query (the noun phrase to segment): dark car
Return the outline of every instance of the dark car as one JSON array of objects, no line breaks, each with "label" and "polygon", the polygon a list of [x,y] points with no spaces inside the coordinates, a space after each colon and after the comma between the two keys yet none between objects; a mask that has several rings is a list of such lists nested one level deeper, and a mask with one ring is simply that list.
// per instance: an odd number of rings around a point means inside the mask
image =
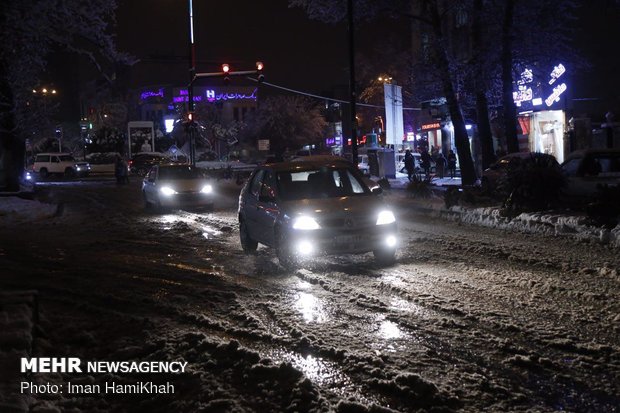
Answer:
[{"label": "dark car", "polygon": [[259,166],[252,174],[240,194],[238,212],[241,246],[248,253],[256,250],[258,243],[274,248],[281,264],[286,267],[294,267],[306,259],[322,255],[364,253],[372,251],[379,262],[389,264],[395,260],[397,237],[396,220],[394,214],[383,202],[379,188],[371,191],[359,169],[346,160],[322,159],[316,160],[283,162]]},{"label": "dark car", "polygon": [[171,162],[170,158],[163,154],[158,152],[142,152],[134,155],[128,163],[128,166],[131,173],[136,174],[140,176],[144,176],[150,170],[152,166]]},{"label": "dark car", "polygon": [[482,190],[489,193],[496,189],[500,180],[505,177],[510,166],[514,166],[519,163],[537,158],[537,160],[551,167],[560,167],[556,159],[553,155],[536,152],[515,152],[501,157],[483,172],[480,182]]},{"label": "dark car", "polygon": [[563,174],[566,178],[566,182],[561,192],[562,197],[567,201],[571,203],[586,203],[596,198],[599,194],[602,187],[606,186],[611,187],[620,185],[620,149],[589,149],[585,150],[576,151],[570,154],[561,166]]}]

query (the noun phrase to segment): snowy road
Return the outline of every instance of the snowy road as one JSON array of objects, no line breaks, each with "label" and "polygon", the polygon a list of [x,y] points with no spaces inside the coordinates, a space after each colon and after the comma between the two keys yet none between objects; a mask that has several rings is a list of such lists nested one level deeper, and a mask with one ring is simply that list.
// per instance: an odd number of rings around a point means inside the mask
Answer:
[{"label": "snowy road", "polygon": [[[379,268],[370,255],[321,258],[307,268],[292,272],[281,269],[272,251],[260,247],[257,255],[245,256],[239,247],[235,205],[239,187],[223,184],[215,211],[204,213],[176,211],[160,215],[144,212],[137,183],[119,187],[109,181],[44,185],[48,200],[65,203],[62,216],[31,224],[7,224],[0,228],[0,287],[40,290],[41,324],[35,352],[42,356],[78,356],[88,360],[187,360],[191,373],[147,379],[173,382],[177,388],[174,395],[59,395],[29,399],[30,407],[63,411],[339,411],[344,412],[417,411],[510,412],[526,411],[617,412],[620,405],[620,258],[615,250],[591,243],[504,232],[436,220],[413,213],[402,194],[385,195],[398,207],[402,247],[395,267]],[[107,375],[50,375],[37,375],[41,382],[101,383],[112,379]],[[130,383],[143,378],[139,374],[112,376],[116,381]]]}]

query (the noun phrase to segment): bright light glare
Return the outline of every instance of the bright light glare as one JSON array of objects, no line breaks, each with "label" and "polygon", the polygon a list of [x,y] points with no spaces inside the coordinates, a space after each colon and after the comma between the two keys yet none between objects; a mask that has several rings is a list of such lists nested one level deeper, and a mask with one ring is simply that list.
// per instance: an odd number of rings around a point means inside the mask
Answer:
[{"label": "bright light glare", "polygon": [[390,211],[388,210],[384,210],[379,213],[376,223],[376,225],[383,225],[390,224],[396,221],[395,218],[394,214]]},{"label": "bright light glare", "polygon": [[165,129],[167,133],[171,133],[172,132],[174,128],[174,124],[175,120],[173,119],[164,119]]},{"label": "bright light glare", "polygon": [[302,255],[306,256],[312,254],[314,250],[314,248],[311,242],[306,240],[298,242],[297,247],[297,251]]},{"label": "bright light glare", "polygon": [[301,216],[297,218],[296,218],[293,223],[293,228],[299,230],[314,230],[319,229],[319,226],[315,219],[307,216]]},{"label": "bright light glare", "polygon": [[395,236],[391,235],[386,238],[386,244],[388,247],[392,247],[396,246],[397,240]]},{"label": "bright light glare", "polygon": [[177,192],[171,188],[166,186],[167,187],[162,187],[160,190],[161,193],[166,196],[170,196],[176,194]]},{"label": "bright light glare", "polygon": [[211,193],[213,189],[211,185],[206,185],[201,189],[201,193]]}]

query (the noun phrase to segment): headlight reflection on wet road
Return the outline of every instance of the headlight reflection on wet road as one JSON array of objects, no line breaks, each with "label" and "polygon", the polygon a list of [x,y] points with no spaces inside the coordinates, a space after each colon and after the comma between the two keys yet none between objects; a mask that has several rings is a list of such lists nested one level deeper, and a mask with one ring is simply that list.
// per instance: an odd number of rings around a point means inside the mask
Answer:
[{"label": "headlight reflection on wet road", "polygon": [[296,299],[295,306],[298,311],[300,311],[303,317],[306,322],[313,322],[322,323],[327,321],[327,315],[323,303],[315,296],[309,293],[301,292]]}]

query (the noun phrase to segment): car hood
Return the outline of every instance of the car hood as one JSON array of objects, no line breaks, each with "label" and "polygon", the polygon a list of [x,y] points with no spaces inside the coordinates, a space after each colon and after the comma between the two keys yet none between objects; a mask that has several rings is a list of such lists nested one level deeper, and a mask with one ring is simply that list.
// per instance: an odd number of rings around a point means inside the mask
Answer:
[{"label": "car hood", "polygon": [[283,202],[281,208],[283,213],[292,218],[302,215],[306,215],[314,217],[320,223],[328,219],[354,217],[359,217],[366,218],[374,223],[378,214],[382,210],[389,209],[380,197],[375,195],[367,195],[363,196],[353,196],[319,199],[306,199],[294,201],[287,201]]},{"label": "car hood", "polygon": [[162,180],[157,183],[157,186],[161,188],[167,186],[178,192],[200,192],[202,188],[206,185],[210,185],[209,181],[202,179],[178,179],[176,180]]}]

